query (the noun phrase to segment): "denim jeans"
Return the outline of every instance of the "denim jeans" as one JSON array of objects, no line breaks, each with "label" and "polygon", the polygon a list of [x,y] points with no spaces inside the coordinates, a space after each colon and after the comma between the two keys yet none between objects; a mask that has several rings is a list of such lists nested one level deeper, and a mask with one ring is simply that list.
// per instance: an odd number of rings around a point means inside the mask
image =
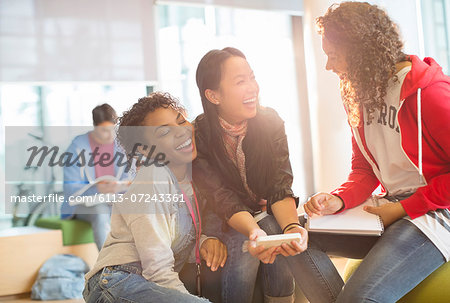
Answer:
[{"label": "denim jeans", "polygon": [[75,219],[79,219],[90,223],[93,231],[94,236],[94,240],[99,251],[101,250],[108,234],[111,228],[110,224],[111,218],[111,206],[105,203],[106,204],[99,204],[91,207],[87,207],[83,205],[77,205],[75,209]]},{"label": "denim jeans", "polygon": [[[387,228],[381,237],[309,233],[308,249],[299,255],[286,258],[296,281],[310,302],[337,302],[341,303],[356,302],[377,302],[384,303],[395,302],[406,294],[446,261],[444,257],[429,239],[413,224],[407,220],[402,219],[397,221]],[[351,258],[365,258],[361,264],[345,285],[343,281],[330,259],[328,255],[339,256]]]},{"label": "denim jeans", "polygon": [[[260,261],[247,252],[242,252],[243,242],[249,239],[242,234],[231,228],[217,236],[226,244],[228,252],[228,257],[225,265],[222,271],[222,299],[223,303],[241,303],[252,302],[254,288]],[[273,297],[283,297],[292,295],[294,291],[293,277],[287,268],[286,260],[283,258],[277,258],[273,264],[262,264],[263,276],[263,286],[264,294]],[[281,229],[274,217],[269,215],[257,223],[268,235],[281,233]],[[220,227],[220,224],[215,224]]]},{"label": "denim jeans", "polygon": [[197,297],[193,295],[180,292],[180,291],[159,286],[155,283],[147,280],[140,274],[140,266],[132,264],[112,266],[106,267],[90,278],[83,292],[83,297],[87,303],[126,302],[161,303],[184,302],[191,303],[210,302],[206,299]]}]

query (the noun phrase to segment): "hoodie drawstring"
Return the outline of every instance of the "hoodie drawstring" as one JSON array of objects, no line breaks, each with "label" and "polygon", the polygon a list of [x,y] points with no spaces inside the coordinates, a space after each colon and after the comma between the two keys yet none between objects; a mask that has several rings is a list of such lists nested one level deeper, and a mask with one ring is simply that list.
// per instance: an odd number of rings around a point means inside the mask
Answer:
[{"label": "hoodie drawstring", "polygon": [[418,88],[417,93],[417,113],[418,133],[418,158],[419,178],[420,183],[424,183],[423,170],[423,166],[422,159],[423,155],[422,142],[422,125],[421,104],[421,88]]}]

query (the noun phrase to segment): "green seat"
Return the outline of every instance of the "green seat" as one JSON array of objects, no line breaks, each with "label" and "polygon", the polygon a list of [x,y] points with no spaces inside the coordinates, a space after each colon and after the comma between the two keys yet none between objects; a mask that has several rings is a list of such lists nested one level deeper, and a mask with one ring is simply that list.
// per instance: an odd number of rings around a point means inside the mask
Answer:
[{"label": "green seat", "polygon": [[[425,302],[442,303],[450,302],[450,262],[447,262],[440,267],[407,294],[398,301],[400,303],[421,303]],[[358,267],[362,261],[362,260],[349,259],[345,267],[343,276],[345,282],[347,281]]]},{"label": "green seat", "polygon": [[94,242],[94,237],[92,229],[91,224],[85,221],[74,219],[62,219],[56,216],[57,217],[46,217],[38,219],[35,224],[36,226],[51,229],[61,229],[63,237],[63,246],[90,243]]}]

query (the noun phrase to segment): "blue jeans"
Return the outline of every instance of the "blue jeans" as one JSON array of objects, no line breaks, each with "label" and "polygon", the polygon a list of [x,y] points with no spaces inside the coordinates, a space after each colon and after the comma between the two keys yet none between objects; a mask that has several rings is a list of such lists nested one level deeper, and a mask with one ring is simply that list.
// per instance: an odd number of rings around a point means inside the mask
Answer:
[{"label": "blue jeans", "polygon": [[[389,226],[381,237],[309,233],[308,249],[299,255],[286,258],[296,281],[310,302],[336,302],[340,303],[355,302],[377,302],[384,303],[395,302],[405,295],[441,265],[445,263],[444,257],[429,239],[413,224],[407,220],[401,219]],[[330,259],[328,255],[365,259],[345,285],[343,281]]]},{"label": "blue jeans", "polygon": [[179,292],[180,291],[159,286],[155,283],[147,280],[141,275],[139,266],[134,266],[132,263],[123,265],[111,266],[106,267],[89,279],[83,292],[83,297],[87,303],[125,302],[165,303],[180,302],[194,303],[211,302],[206,299],[197,297],[193,295]]},{"label": "blue jeans", "polygon": [[111,227],[110,223],[111,219],[111,206],[107,204],[99,204],[91,207],[87,207],[83,205],[77,205],[75,210],[75,214],[76,214],[74,218],[82,220],[90,223],[93,231],[94,236],[94,240],[99,251],[101,250],[108,234],[109,234]]},{"label": "blue jeans", "polygon": [[[254,288],[260,261],[247,252],[242,252],[243,242],[249,239],[242,234],[231,228],[226,232],[224,232],[218,236],[227,246],[228,256],[226,263],[222,271],[222,299],[223,303],[227,303],[252,302]],[[283,297],[292,295],[294,291],[293,277],[287,268],[286,260],[283,258],[277,258],[273,264],[262,264],[263,276],[263,286],[264,294],[273,297]],[[261,229],[263,229],[268,235],[281,233],[281,229],[273,216],[267,216],[258,223]],[[220,227],[220,223],[215,225]]]}]

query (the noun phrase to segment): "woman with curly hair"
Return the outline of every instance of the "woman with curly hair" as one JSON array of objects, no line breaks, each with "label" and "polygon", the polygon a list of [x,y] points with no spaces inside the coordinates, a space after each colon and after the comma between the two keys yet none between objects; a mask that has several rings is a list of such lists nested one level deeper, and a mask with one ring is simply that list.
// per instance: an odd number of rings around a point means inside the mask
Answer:
[{"label": "woman with curly hair", "polygon": [[[207,237],[207,226],[202,225],[202,214],[205,204],[190,177],[191,163],[197,154],[193,129],[192,125],[185,119],[184,110],[170,94],[154,93],[138,100],[120,119],[118,137],[130,160],[134,162],[133,155],[143,161],[129,189],[125,194],[114,197],[111,222],[111,230],[93,268],[86,275],[86,283],[83,295],[86,302],[210,302],[206,299],[191,295],[188,289],[201,295],[200,280],[212,286],[204,292],[205,297],[212,298],[217,290],[217,285],[213,285],[214,275],[211,271],[215,271],[225,264],[227,257],[226,247],[217,238]],[[208,279],[201,279],[200,267],[204,267],[203,273],[208,275]],[[196,266],[188,266],[195,259]],[[201,258],[205,260],[207,268],[201,262]]]},{"label": "woman with curly hair", "polygon": [[[379,207],[365,206],[366,211],[380,216],[386,229],[381,237],[340,235],[321,235],[310,233],[309,251],[290,261],[301,264],[302,270],[294,273],[297,279],[306,276],[301,286],[311,302],[396,302],[450,258],[450,78],[442,73],[441,67],[431,58],[426,58],[422,61],[416,56],[403,54],[403,46],[396,26],[385,12],[373,4],[354,2],[344,2],[330,7],[325,15],[316,19],[322,39],[322,47],[328,58],[326,68],[339,76],[342,97],[352,131],[352,169],[347,181],[331,193],[317,193],[305,205],[305,211],[309,216],[332,215],[361,204],[372,195],[373,191],[381,184],[385,194]],[[345,286],[327,254],[364,259]]]}]

